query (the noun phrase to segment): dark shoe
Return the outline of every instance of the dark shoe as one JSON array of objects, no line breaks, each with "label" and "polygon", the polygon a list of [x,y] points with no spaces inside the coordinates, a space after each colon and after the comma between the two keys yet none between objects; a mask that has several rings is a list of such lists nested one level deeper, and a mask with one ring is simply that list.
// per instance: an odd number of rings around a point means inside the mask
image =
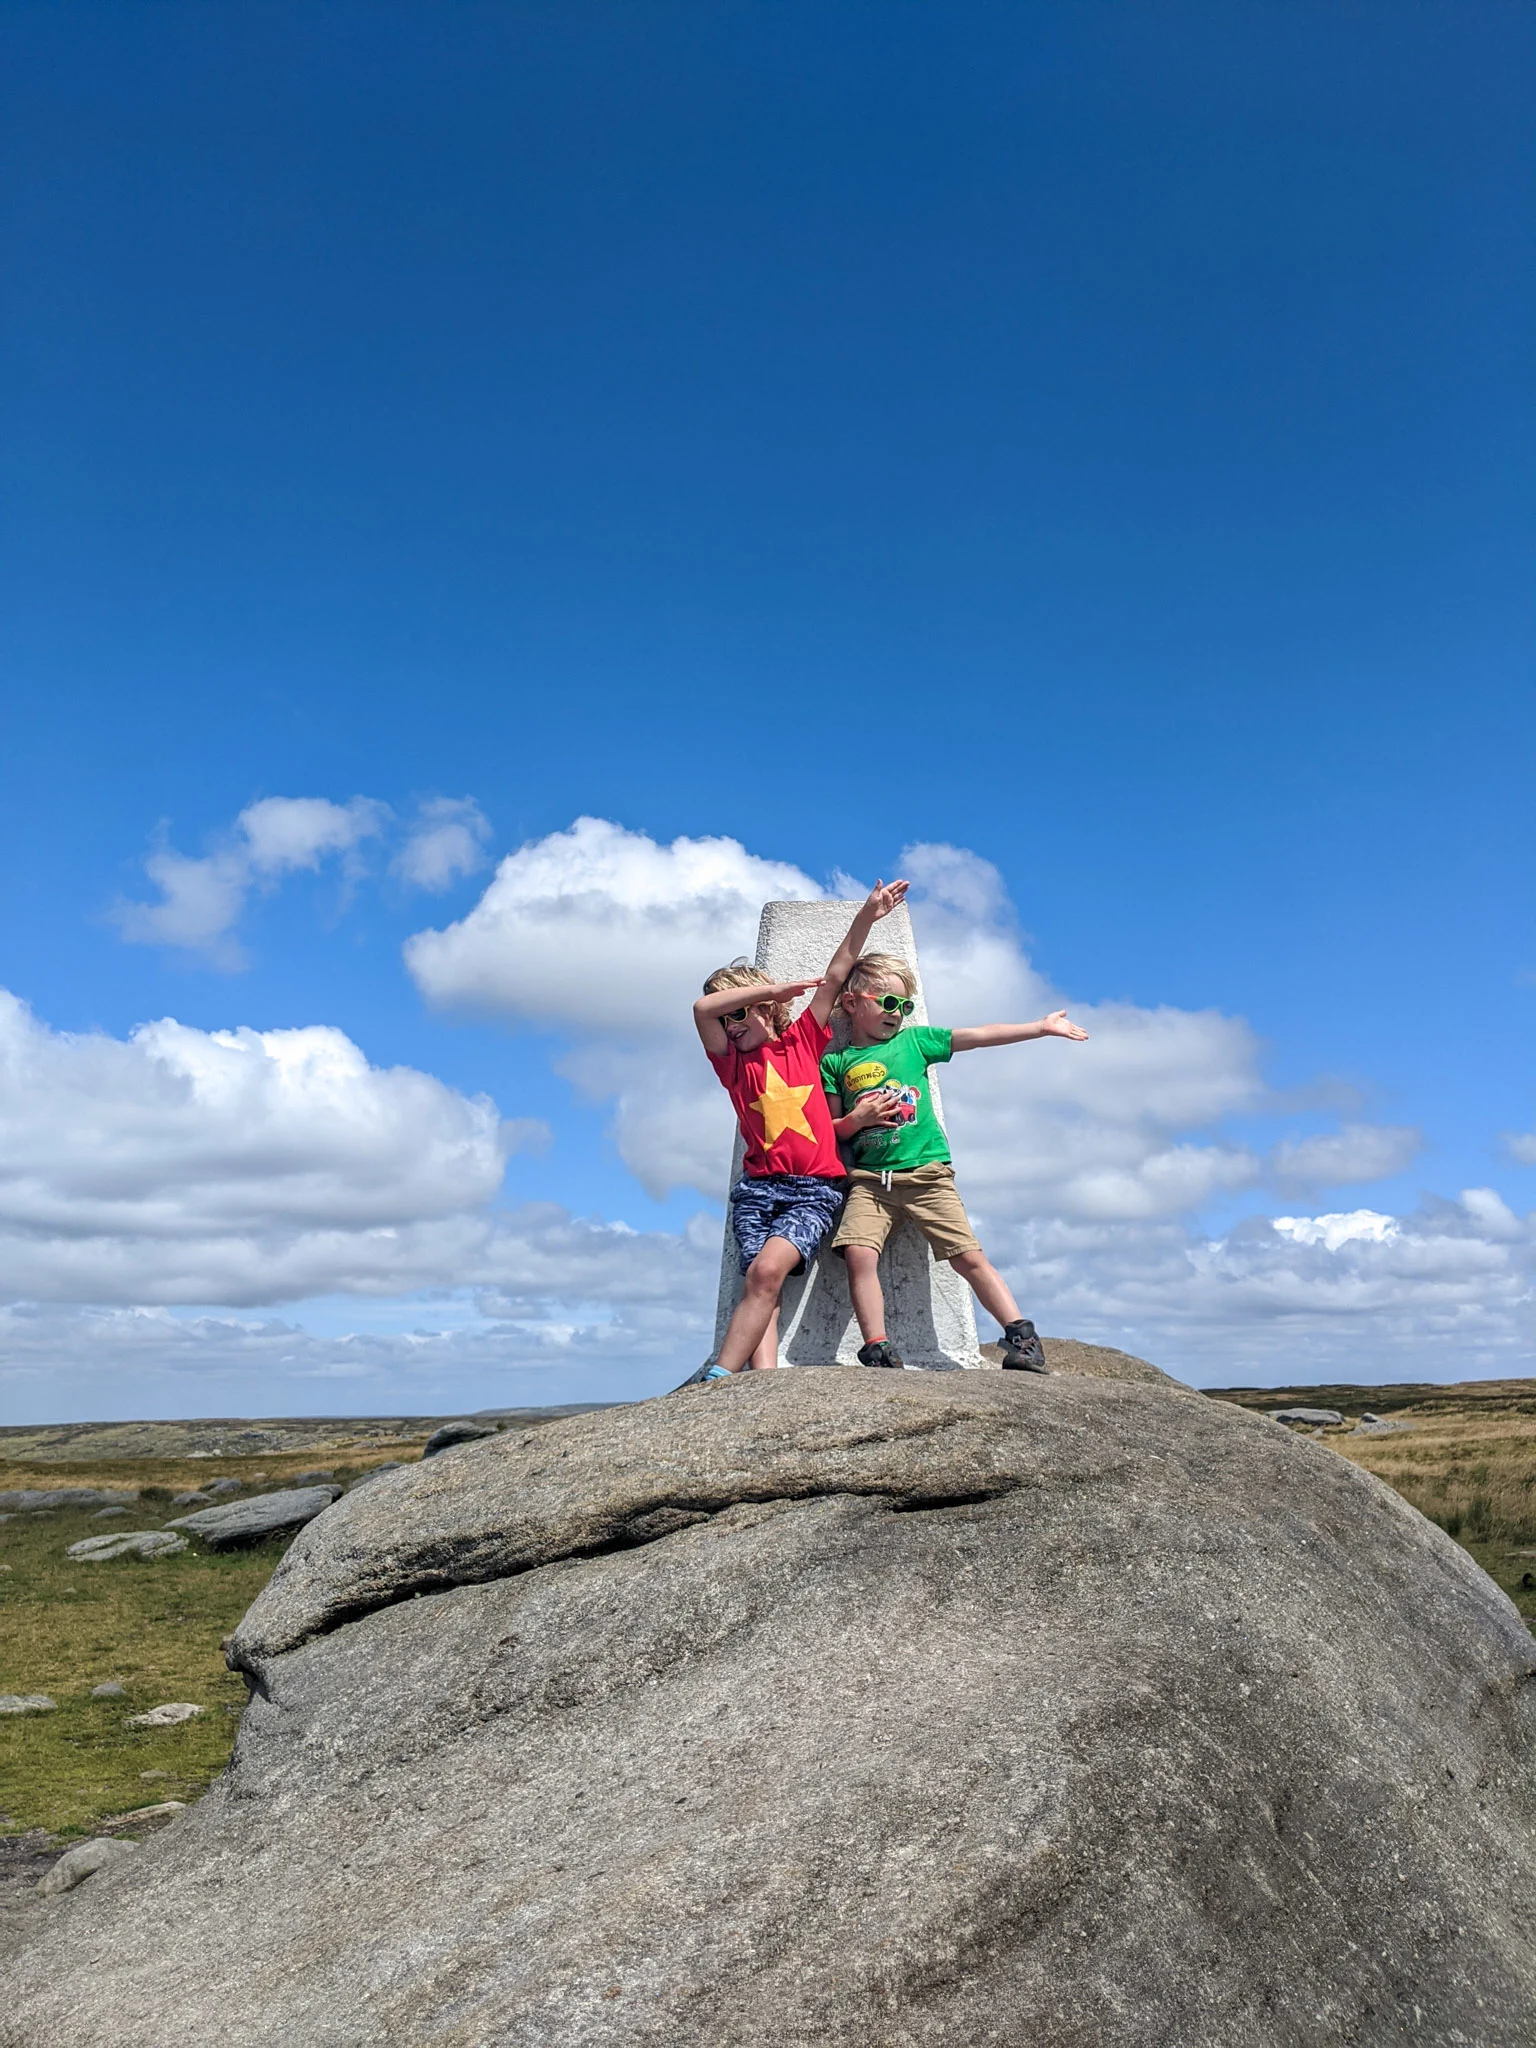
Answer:
[{"label": "dark shoe", "polygon": [[857,1354],[858,1361],[862,1366],[903,1369],[904,1363],[888,1340],[880,1340],[862,1346]]},{"label": "dark shoe", "polygon": [[1005,1328],[1003,1333],[1001,1367],[1006,1370],[1022,1370],[1042,1374],[1049,1373],[1042,1345],[1031,1320],[1020,1319]]}]

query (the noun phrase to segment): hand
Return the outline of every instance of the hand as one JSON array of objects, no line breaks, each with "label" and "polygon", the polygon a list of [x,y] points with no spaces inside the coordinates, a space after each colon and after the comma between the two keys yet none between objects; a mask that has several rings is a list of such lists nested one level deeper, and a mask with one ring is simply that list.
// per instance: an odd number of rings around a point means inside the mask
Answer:
[{"label": "hand", "polygon": [[1064,1009],[1049,1014],[1040,1021],[1041,1035],[1054,1035],[1076,1041],[1086,1041],[1090,1035],[1087,1031],[1070,1020]]},{"label": "hand", "polygon": [[821,976],[809,979],[764,985],[757,989],[743,991],[753,1002],[781,1002],[790,1001],[807,992],[818,988],[821,984]]},{"label": "hand", "polygon": [[849,1129],[892,1128],[900,1123],[898,1095],[894,1089],[878,1088],[867,1091],[859,1097],[848,1118]]},{"label": "hand", "polygon": [[866,908],[871,909],[876,920],[886,916],[903,902],[909,889],[909,882],[903,878],[887,884],[879,880],[866,901]]}]

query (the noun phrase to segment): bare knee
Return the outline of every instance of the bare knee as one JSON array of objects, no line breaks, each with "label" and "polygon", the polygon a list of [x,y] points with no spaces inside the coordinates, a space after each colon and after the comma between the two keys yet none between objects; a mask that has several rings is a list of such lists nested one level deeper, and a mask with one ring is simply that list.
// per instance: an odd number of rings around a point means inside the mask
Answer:
[{"label": "bare knee", "polygon": [[878,1269],[879,1254],[874,1248],[864,1246],[850,1245],[845,1248],[845,1259],[848,1270],[855,1273],[872,1272]]},{"label": "bare knee", "polygon": [[969,1280],[972,1276],[990,1271],[990,1262],[979,1248],[955,1255],[949,1262],[954,1270],[962,1277]]},{"label": "bare knee", "polygon": [[789,1268],[783,1260],[759,1254],[749,1267],[744,1277],[744,1292],[755,1297],[776,1300],[788,1275]]}]

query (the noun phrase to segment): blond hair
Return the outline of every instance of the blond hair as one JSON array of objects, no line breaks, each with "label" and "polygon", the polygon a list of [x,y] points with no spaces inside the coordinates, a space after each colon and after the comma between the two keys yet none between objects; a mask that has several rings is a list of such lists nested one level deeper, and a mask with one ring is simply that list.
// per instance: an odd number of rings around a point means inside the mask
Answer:
[{"label": "blond hair", "polygon": [[[738,959],[710,974],[703,985],[703,993],[712,994],[728,989],[749,989],[755,986],[772,985],[772,977],[743,959]],[[774,1037],[780,1036],[792,1020],[788,1005],[780,1000],[769,1005]]]},{"label": "blond hair", "polygon": [[898,981],[908,997],[915,997],[917,990],[915,973],[908,963],[893,954],[870,952],[862,955],[856,962],[844,987],[844,993],[866,993],[878,982],[889,979]]}]

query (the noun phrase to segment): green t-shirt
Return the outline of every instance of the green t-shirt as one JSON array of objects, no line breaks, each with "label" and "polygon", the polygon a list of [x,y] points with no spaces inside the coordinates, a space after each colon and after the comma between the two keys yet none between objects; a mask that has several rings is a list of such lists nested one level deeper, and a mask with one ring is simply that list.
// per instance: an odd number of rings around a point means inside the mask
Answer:
[{"label": "green t-shirt", "polygon": [[904,1121],[888,1129],[873,1127],[858,1131],[851,1143],[856,1167],[868,1170],[904,1170],[952,1158],[946,1137],[933,1108],[927,1077],[929,1065],[948,1061],[952,1053],[952,1031],[928,1026],[908,1026],[884,1044],[828,1051],[821,1060],[822,1081],[836,1117],[850,1113],[859,1097],[873,1089],[889,1087],[899,1091]]}]

